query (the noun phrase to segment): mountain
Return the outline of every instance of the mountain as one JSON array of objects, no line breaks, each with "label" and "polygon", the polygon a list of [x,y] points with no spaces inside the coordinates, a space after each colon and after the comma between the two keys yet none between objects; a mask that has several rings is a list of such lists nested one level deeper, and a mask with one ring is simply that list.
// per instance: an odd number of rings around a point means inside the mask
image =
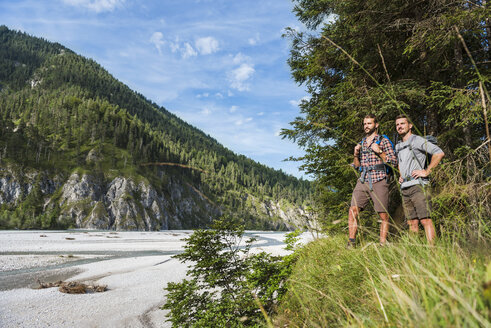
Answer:
[{"label": "mountain", "polygon": [[243,219],[247,228],[262,229],[287,229],[310,222],[312,218],[306,209],[310,203],[312,189],[311,183],[272,169],[227,149],[212,138],[131,89],[113,77],[95,61],[83,57],[60,45],[0,26],[0,228],[86,228],[136,230],[174,229],[206,227],[217,216],[229,212]]}]

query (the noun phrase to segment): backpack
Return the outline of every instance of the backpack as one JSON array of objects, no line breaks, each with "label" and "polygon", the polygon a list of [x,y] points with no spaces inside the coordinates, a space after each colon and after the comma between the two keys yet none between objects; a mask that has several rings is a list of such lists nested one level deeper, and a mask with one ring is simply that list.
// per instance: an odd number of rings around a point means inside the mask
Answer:
[{"label": "backpack", "polygon": [[[386,178],[387,182],[390,182],[391,178],[394,176],[393,167],[384,163],[386,174]],[[379,146],[383,138],[387,139],[395,153],[395,147],[392,141],[391,140],[387,135],[383,134],[382,134],[375,143]],[[366,138],[363,138],[360,143],[362,145]],[[362,169],[360,166],[359,170],[362,171]]]}]

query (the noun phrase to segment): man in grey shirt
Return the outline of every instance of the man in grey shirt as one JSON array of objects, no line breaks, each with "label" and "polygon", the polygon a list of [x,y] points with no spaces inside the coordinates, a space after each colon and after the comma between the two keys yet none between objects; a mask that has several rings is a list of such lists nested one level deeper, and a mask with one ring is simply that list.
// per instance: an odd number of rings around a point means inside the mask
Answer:
[{"label": "man in grey shirt", "polygon": [[[427,240],[432,244],[436,235],[434,226],[430,216],[429,194],[426,187],[429,182],[428,178],[431,172],[440,162],[444,156],[444,152],[439,147],[420,136],[412,134],[411,130],[413,126],[405,115],[399,115],[396,119],[396,129],[398,133],[402,138],[402,142],[396,145],[396,151],[399,165],[401,190],[403,202],[403,206],[408,220],[409,227],[411,232],[418,233],[420,221],[424,228]],[[432,155],[429,165],[425,165],[427,154]]]}]

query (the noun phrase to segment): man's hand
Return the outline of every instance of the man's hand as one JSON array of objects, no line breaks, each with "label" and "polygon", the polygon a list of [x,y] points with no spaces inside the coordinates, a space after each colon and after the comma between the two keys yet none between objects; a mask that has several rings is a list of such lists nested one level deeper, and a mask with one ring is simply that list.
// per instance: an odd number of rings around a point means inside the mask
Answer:
[{"label": "man's hand", "polygon": [[429,170],[414,170],[411,174],[412,177],[416,179],[417,178],[425,178],[429,176],[430,172]]},{"label": "man's hand", "polygon": [[401,176],[399,176],[399,182],[401,185],[404,181],[404,178]]},{"label": "man's hand", "polygon": [[378,155],[380,155],[382,151],[379,145],[374,142],[373,144],[372,142],[371,149]]},{"label": "man's hand", "polygon": [[354,149],[354,156],[357,157],[359,156],[360,150],[363,147],[359,144],[357,144]]}]

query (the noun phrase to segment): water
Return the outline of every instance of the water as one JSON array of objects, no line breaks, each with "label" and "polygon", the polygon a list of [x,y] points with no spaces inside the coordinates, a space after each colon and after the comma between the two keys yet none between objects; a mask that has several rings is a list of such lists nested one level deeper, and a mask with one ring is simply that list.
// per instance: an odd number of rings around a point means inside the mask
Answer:
[{"label": "water", "polygon": [[[85,264],[115,259],[166,255],[171,256],[182,252],[180,240],[175,237],[189,237],[190,231],[146,232],[137,232],[75,231],[80,234],[73,240],[68,241],[60,237],[60,233],[73,238],[74,231],[42,231],[38,232],[28,231],[1,231],[0,238],[4,247],[0,246],[0,262],[3,255],[21,255],[56,256],[65,257],[65,262],[54,264],[48,264],[8,271],[0,271],[0,290],[6,290],[20,288],[34,288],[39,286],[38,280],[49,283],[68,279],[82,272],[77,266]],[[252,247],[263,247],[283,245],[282,238],[285,232],[246,231],[244,239],[255,237],[260,243]],[[108,248],[127,246],[135,250],[108,250]],[[41,246],[54,245],[55,251],[44,251]],[[99,250],[75,250],[78,248],[82,249],[88,245]],[[19,245],[17,249],[23,249],[23,251],[12,251],[14,243]],[[163,245],[172,250],[158,250]],[[36,234],[48,235],[40,239]],[[115,234],[120,236],[119,239],[113,239]],[[28,244],[27,248],[22,245]],[[6,246],[10,243],[10,248]]]}]

